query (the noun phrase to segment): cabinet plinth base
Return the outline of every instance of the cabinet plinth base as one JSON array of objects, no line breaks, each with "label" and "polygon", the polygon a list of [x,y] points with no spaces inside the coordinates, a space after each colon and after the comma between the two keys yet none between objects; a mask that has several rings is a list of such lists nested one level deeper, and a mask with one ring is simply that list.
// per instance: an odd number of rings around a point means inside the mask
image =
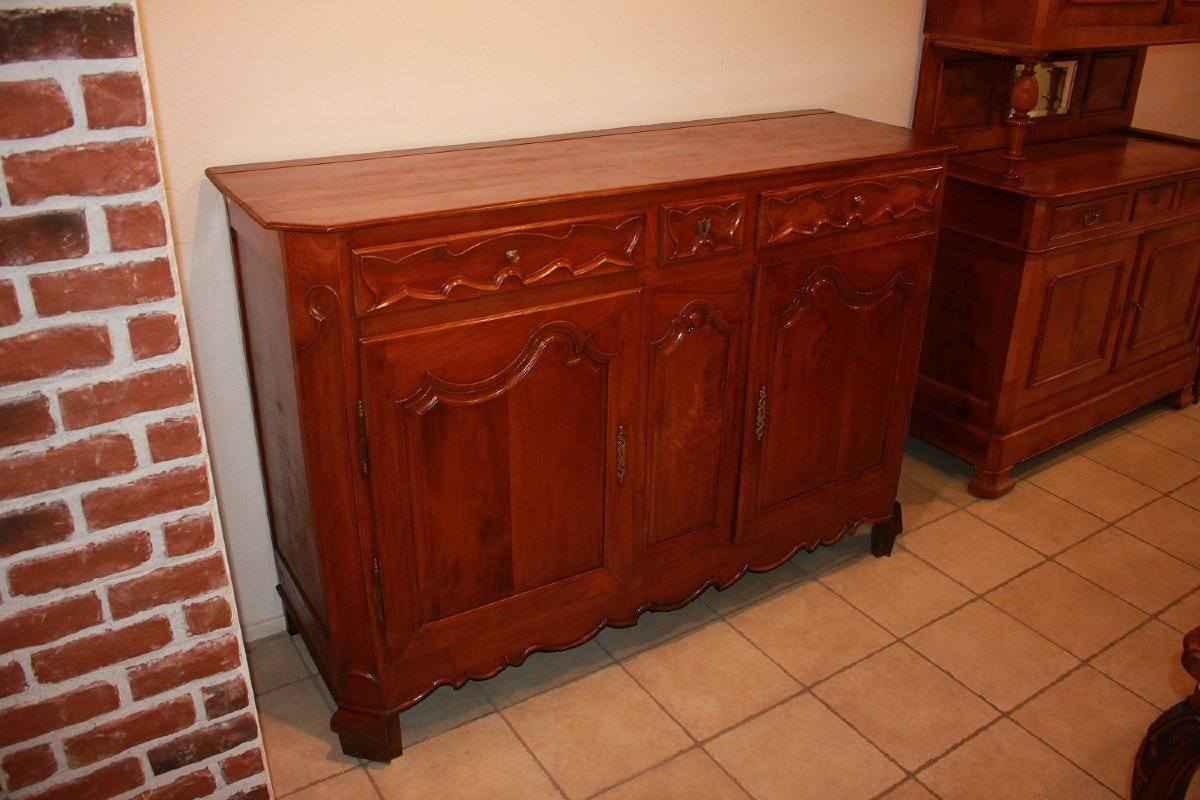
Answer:
[{"label": "cabinet plinth base", "polygon": [[871,549],[872,555],[878,558],[890,556],[896,539],[903,531],[902,508],[900,501],[895,501],[893,507],[893,514],[891,518],[885,521],[876,523],[872,526],[871,539]]},{"label": "cabinet plinth base", "polygon": [[330,729],[338,735],[343,752],[348,755],[373,761],[386,763],[400,756],[403,752],[399,719],[399,713],[385,716],[377,716],[339,708],[334,714],[330,723]]},{"label": "cabinet plinth base", "polygon": [[1011,477],[1011,467],[995,471],[987,470],[974,466],[973,474],[967,488],[970,493],[975,496],[988,499],[998,498],[1008,493],[1014,488],[1015,484]]},{"label": "cabinet plinth base", "polygon": [[1170,407],[1177,410],[1182,410],[1196,403],[1197,401],[1195,386],[1188,385],[1169,395],[1163,398],[1163,402]]}]

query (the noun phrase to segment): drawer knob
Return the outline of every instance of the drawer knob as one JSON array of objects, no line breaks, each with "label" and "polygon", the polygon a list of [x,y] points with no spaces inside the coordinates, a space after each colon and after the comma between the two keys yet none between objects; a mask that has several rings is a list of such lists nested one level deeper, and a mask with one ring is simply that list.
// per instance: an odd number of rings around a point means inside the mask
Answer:
[{"label": "drawer knob", "polygon": [[711,226],[712,222],[710,218],[704,218],[697,221],[697,229],[699,237],[704,237],[708,236],[711,230]]},{"label": "drawer knob", "polygon": [[862,208],[865,204],[865,198],[860,195],[855,195],[852,199],[853,206],[857,208]]},{"label": "drawer knob", "polygon": [[506,259],[511,263],[517,263],[520,259],[520,255],[519,251],[515,250],[508,250],[505,254]]},{"label": "drawer knob", "polygon": [[1140,312],[1145,310],[1146,306],[1143,302],[1133,302],[1132,305],[1136,310]]},{"label": "drawer knob", "polygon": [[1099,211],[1092,211],[1094,212],[1081,213],[1078,218],[1079,222],[1085,227],[1092,227],[1101,217],[1102,213]]}]

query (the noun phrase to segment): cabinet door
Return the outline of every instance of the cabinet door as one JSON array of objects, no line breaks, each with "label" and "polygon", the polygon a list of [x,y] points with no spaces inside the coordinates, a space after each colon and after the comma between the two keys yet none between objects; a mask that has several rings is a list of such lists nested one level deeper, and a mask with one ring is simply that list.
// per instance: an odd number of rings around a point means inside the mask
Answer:
[{"label": "cabinet door", "polygon": [[521,618],[614,588],[630,565],[633,549],[633,485],[638,468],[627,448],[637,434],[639,292],[627,292],[594,300],[365,339],[362,346],[370,475],[390,649],[424,652],[502,627],[502,621]]},{"label": "cabinet door", "polygon": [[1187,23],[1195,23],[1200,22],[1200,0],[1172,0],[1168,14],[1167,22],[1172,24]]},{"label": "cabinet door", "polygon": [[1105,376],[1110,372],[1119,334],[1120,313],[1127,293],[1135,250],[1135,241],[1126,239],[1073,249],[1062,254],[1031,262],[1027,267],[1021,307],[1013,336],[1017,349],[1016,371],[1023,376],[1017,406],[1025,406]]},{"label": "cabinet door", "polygon": [[1182,356],[1195,352],[1198,317],[1200,313],[1200,223],[1150,233],[1143,237],[1136,282],[1130,297],[1124,342],[1118,357],[1118,367],[1154,356]]},{"label": "cabinet door", "polygon": [[1056,24],[1066,27],[1089,26],[1153,25],[1162,24],[1166,17],[1169,0],[1060,0],[1059,16]]},{"label": "cabinet door", "polygon": [[739,272],[655,288],[647,301],[649,348],[648,426],[648,485],[643,564],[649,570],[731,540],[739,456],[749,293],[748,275]]},{"label": "cabinet door", "polygon": [[760,267],[756,283],[754,328],[751,348],[743,458],[744,468],[738,528],[738,538],[750,537],[799,522],[843,491],[851,492],[864,481],[898,468],[911,402],[933,239],[926,236]]}]

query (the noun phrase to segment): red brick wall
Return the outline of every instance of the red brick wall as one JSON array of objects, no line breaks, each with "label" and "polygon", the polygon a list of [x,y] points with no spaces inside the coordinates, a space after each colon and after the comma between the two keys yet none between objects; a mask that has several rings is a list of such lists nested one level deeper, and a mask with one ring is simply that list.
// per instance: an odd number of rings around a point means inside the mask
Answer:
[{"label": "red brick wall", "polygon": [[67,5],[50,4],[0,8],[0,762],[1,795],[42,800],[105,800],[119,798],[269,797],[258,727],[215,509],[175,267],[169,243],[160,170],[133,7],[127,3]]}]

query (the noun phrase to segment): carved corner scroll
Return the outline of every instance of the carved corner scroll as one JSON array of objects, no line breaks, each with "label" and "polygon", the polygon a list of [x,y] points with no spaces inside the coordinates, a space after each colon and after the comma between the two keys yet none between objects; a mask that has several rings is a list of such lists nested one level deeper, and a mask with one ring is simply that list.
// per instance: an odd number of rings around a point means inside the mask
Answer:
[{"label": "carved corner scroll", "polygon": [[336,291],[327,285],[319,284],[311,287],[306,293],[304,299],[304,306],[307,313],[316,323],[314,332],[307,342],[297,348],[297,356],[306,357],[319,348],[328,338],[331,331],[335,326],[340,300]]},{"label": "carved corner scroll", "polygon": [[932,214],[942,182],[942,171],[936,168],[919,172],[895,175],[889,179],[812,186],[763,193],[759,219],[758,246],[774,245],[801,238],[816,236],[857,226],[864,227],[889,223],[905,218]]},{"label": "carved corner scroll", "polygon": [[517,357],[505,368],[491,377],[477,382],[462,384],[448,382],[427,372],[421,386],[416,392],[400,402],[403,407],[419,415],[427,412],[440,403],[452,405],[474,405],[500,396],[521,382],[531,371],[548,348],[557,343],[565,347],[567,365],[581,365],[599,371],[617,355],[597,348],[590,334],[585,333],[574,323],[567,321],[555,321],[544,324],[535,331]]},{"label": "carved corner scroll", "polygon": [[691,300],[672,320],[665,335],[650,344],[652,348],[668,354],[676,348],[685,336],[710,327],[724,336],[729,336],[737,328],[737,323],[731,323],[725,320],[720,310],[716,309],[708,300]]},{"label": "carved corner scroll", "polygon": [[506,229],[459,237],[359,249],[353,251],[357,275],[356,309],[363,315],[399,304],[442,302],[454,297],[499,291],[509,280],[523,286],[538,283],[561,271],[568,278],[638,267],[645,219],[640,215],[571,221],[528,228]]},{"label": "carved corner scroll", "polygon": [[898,291],[907,295],[916,284],[906,280],[900,271],[896,273],[885,283],[876,289],[869,291],[860,291],[849,283],[842,272],[836,266],[827,265],[814,272],[801,288],[797,290],[789,306],[775,317],[776,326],[786,329],[794,325],[803,311],[813,309],[815,305],[814,297],[818,289],[824,286],[830,286],[840,294],[845,306],[857,309],[865,309],[876,305]]}]

